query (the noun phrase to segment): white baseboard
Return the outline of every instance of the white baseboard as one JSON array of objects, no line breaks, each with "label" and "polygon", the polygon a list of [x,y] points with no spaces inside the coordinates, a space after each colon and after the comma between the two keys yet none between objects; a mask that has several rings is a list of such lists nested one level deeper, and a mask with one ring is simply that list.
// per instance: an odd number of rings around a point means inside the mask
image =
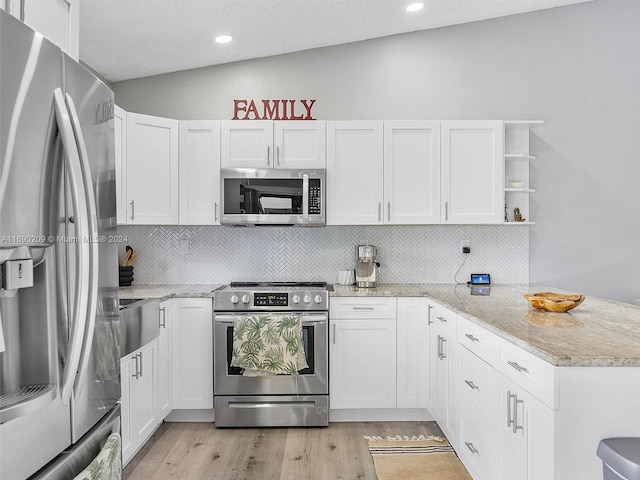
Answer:
[{"label": "white baseboard", "polygon": [[214,422],[215,418],[214,409],[180,409],[178,410],[172,410],[165,419],[166,422]]},{"label": "white baseboard", "polygon": [[352,422],[375,421],[434,421],[433,416],[425,409],[418,408],[414,409],[345,409],[329,410],[329,422]]}]

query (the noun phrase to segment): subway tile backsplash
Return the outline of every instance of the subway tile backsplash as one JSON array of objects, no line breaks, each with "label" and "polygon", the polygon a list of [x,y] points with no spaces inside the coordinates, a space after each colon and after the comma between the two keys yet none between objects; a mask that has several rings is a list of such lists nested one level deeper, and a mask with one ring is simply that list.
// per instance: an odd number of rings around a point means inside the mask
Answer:
[{"label": "subway tile backsplash", "polygon": [[[378,247],[379,283],[450,283],[467,281],[470,273],[490,273],[494,283],[527,283],[529,279],[529,228],[524,226],[425,225],[421,226],[338,226],[316,227],[232,227],[210,226],[119,226],[119,233],[128,240],[119,246],[120,259],[124,258],[125,245],[130,245],[139,252],[135,264],[134,285],[228,283],[232,281],[324,281],[335,284],[339,269],[354,269],[356,245],[370,243]],[[471,251],[465,263],[461,248],[461,240],[470,241]]]}]

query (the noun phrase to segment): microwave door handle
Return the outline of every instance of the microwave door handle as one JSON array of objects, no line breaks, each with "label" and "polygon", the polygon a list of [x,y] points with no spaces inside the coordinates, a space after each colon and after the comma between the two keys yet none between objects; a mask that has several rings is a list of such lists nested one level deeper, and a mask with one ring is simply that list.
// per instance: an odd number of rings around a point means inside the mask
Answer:
[{"label": "microwave door handle", "polygon": [[309,215],[309,174],[302,174],[303,184],[303,219],[304,223],[309,223],[310,220]]}]

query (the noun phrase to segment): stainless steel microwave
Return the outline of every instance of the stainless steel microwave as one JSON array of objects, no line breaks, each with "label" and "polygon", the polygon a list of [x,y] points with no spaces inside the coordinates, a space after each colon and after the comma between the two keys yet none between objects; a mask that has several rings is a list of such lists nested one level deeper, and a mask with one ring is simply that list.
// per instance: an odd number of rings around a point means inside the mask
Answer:
[{"label": "stainless steel microwave", "polygon": [[325,225],[325,169],[272,169],[237,168],[233,169],[221,169],[221,225],[296,225],[319,226]]}]

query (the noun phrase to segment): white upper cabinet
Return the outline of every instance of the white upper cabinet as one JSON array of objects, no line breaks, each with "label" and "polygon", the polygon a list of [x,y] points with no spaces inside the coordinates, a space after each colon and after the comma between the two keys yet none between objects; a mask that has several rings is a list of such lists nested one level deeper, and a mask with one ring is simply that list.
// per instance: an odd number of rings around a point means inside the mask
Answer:
[{"label": "white upper cabinet", "polygon": [[319,121],[286,121],[254,120],[243,121],[239,120],[221,121],[221,168],[325,168],[325,122]]},{"label": "white upper cabinet", "polygon": [[179,225],[219,225],[220,187],[220,121],[181,121],[179,129]]},{"label": "white upper cabinet", "polygon": [[126,184],[127,224],[150,224],[161,225],[178,224],[178,121],[176,120],[133,113],[127,113],[126,166]]},{"label": "white upper cabinet", "polygon": [[336,121],[327,123],[327,225],[374,225],[383,223],[383,121]]},{"label": "white upper cabinet", "polygon": [[1,0],[0,7],[25,23],[48,39],[59,47],[75,60],[79,60],[79,0]]},{"label": "white upper cabinet", "polygon": [[384,123],[384,224],[440,224],[440,121],[390,121]]},{"label": "white upper cabinet", "polygon": [[117,224],[127,224],[126,181],[126,154],[127,144],[126,137],[127,113],[121,108],[114,104],[114,128],[115,150],[116,191]]},{"label": "white upper cabinet", "polygon": [[503,121],[445,121],[441,122],[441,170],[441,223],[458,224],[492,224],[503,223],[504,213],[504,172],[503,168],[504,136]]}]

